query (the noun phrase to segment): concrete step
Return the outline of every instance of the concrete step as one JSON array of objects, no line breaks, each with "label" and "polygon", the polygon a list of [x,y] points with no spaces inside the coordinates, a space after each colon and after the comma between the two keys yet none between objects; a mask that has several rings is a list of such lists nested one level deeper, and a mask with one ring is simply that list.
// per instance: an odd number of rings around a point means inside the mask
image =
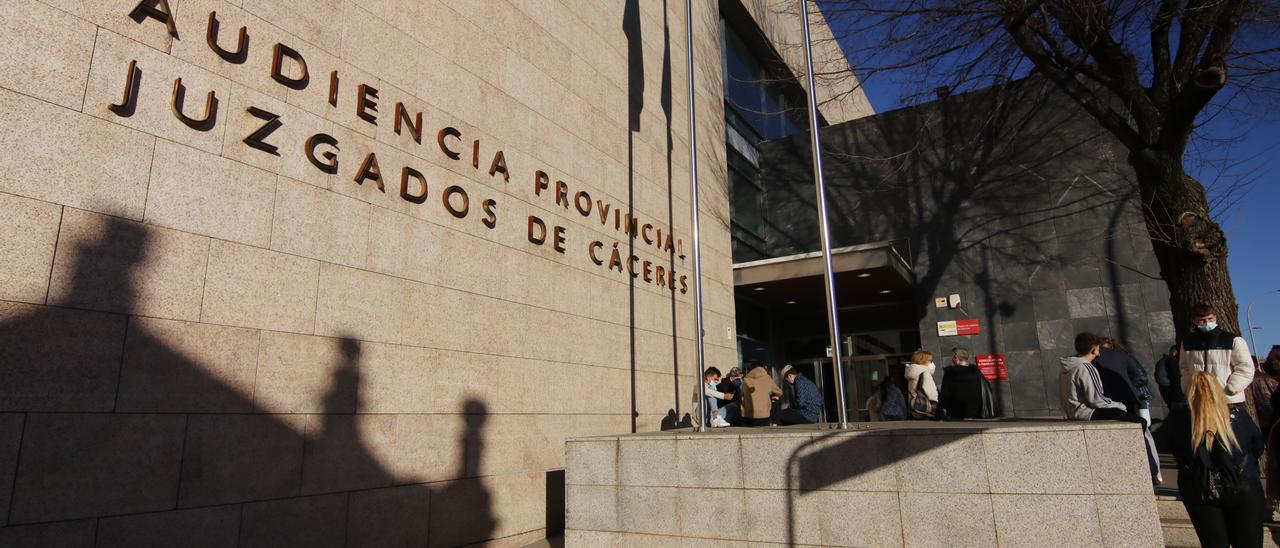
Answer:
[{"label": "concrete step", "polygon": [[1160,520],[1163,522],[1167,520],[1190,520],[1185,508],[1180,500],[1163,497],[1158,497],[1156,502]]},{"label": "concrete step", "polygon": [[1161,522],[1164,541],[1166,547],[1171,548],[1195,548],[1201,545],[1190,521],[1186,519],[1166,519],[1162,518]]}]

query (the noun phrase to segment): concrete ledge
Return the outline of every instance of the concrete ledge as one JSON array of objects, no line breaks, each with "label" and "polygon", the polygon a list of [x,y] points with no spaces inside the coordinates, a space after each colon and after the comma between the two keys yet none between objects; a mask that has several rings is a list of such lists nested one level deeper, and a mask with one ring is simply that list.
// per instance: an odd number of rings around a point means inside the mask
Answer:
[{"label": "concrete ledge", "polygon": [[686,430],[573,439],[566,442],[566,541],[569,545],[622,546],[740,545],[744,543],[838,546],[1158,546],[1164,545],[1139,427],[1130,424],[1051,421],[968,421],[857,424],[845,431],[825,427],[731,428],[696,434]]}]

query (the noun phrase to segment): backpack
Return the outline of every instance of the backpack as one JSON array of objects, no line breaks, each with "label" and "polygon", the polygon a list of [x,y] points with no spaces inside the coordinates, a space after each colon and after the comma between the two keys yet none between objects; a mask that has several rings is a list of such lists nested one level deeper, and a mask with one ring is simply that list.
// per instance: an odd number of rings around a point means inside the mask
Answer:
[{"label": "backpack", "polygon": [[929,373],[926,371],[921,373],[917,380],[917,385],[915,391],[911,394],[910,407],[911,413],[913,418],[934,418],[937,414],[938,406],[938,402],[929,398],[923,387],[923,377]]},{"label": "backpack", "polygon": [[996,406],[993,388],[990,383],[986,378],[985,375],[979,374],[979,378],[981,399],[981,410],[978,418],[987,419],[996,417]]},{"label": "backpack", "polygon": [[907,420],[910,416],[903,390],[896,384],[892,376],[879,383],[878,394],[880,406],[880,417],[882,421],[894,421]]},{"label": "backpack", "polygon": [[[1202,445],[1195,450],[1196,459],[1192,462],[1197,483],[1200,487],[1200,497],[1203,502],[1219,505],[1232,506],[1243,497],[1247,485],[1243,479],[1243,463],[1239,463],[1216,436],[1212,436],[1212,449]],[[1210,439],[1210,434],[1206,432],[1206,439]]]}]

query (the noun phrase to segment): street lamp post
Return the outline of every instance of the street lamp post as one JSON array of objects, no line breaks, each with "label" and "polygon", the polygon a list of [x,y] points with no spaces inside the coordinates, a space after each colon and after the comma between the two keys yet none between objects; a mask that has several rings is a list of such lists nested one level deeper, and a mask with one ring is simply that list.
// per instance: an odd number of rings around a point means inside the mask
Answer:
[{"label": "street lamp post", "polygon": [[1256,344],[1251,314],[1252,307],[1258,300],[1267,295],[1271,294],[1280,293],[1280,289],[1273,289],[1264,291],[1256,295],[1249,303],[1246,310],[1246,317],[1250,338],[1250,343],[1252,351],[1256,355],[1260,351]]}]

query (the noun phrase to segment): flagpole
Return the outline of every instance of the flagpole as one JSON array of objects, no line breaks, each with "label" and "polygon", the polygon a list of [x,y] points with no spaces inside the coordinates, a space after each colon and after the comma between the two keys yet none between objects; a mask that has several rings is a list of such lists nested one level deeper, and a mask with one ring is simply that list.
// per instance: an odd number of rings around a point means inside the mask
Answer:
[{"label": "flagpole", "polygon": [[696,357],[698,372],[696,395],[699,413],[699,423],[694,427],[698,431],[702,431],[707,427],[709,418],[705,402],[705,389],[703,384],[705,376],[705,363],[702,273],[700,245],[700,226],[696,112],[696,101],[694,79],[694,50],[692,0],[686,0],[687,67],[691,195],[692,227],[692,250],[694,270],[694,286],[696,329]]},{"label": "flagpole", "polygon": [[823,171],[814,74],[809,18],[808,0],[800,0],[803,23],[804,48],[806,65],[809,124],[811,135],[811,146],[812,164],[815,180],[816,204],[818,209],[820,236],[824,262],[824,286],[826,299],[829,334],[831,344],[834,367],[839,425],[840,429],[848,429],[848,423],[842,349],[840,342],[840,330],[835,290],[830,241],[830,229],[827,214],[826,190]]}]

